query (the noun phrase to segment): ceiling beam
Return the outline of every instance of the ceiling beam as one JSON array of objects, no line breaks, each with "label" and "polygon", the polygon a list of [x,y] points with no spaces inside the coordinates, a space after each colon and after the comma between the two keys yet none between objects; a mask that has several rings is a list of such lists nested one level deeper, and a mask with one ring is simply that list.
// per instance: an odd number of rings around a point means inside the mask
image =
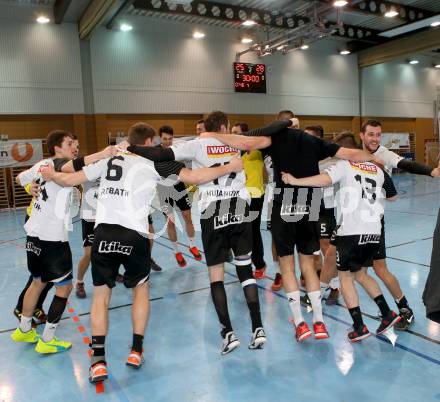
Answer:
[{"label": "ceiling beam", "polygon": [[63,21],[65,15],[72,1],[73,0],[56,0],[53,7],[54,20],[55,24],[61,24]]},{"label": "ceiling beam", "polygon": [[116,2],[116,0],[91,0],[88,6],[80,20],[78,26],[79,33],[80,39],[88,39],[95,28],[96,29]]},{"label": "ceiling beam", "polygon": [[440,29],[433,29],[421,32],[399,39],[389,41],[383,44],[379,45],[363,50],[358,53],[358,63],[359,67],[365,67],[377,64],[388,62],[399,58],[412,56],[416,54],[440,48]]}]

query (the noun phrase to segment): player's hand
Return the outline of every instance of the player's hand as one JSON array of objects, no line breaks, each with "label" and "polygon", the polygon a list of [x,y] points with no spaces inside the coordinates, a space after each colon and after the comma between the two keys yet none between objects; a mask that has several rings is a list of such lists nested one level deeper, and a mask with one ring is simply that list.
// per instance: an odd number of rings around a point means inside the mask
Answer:
[{"label": "player's hand", "polygon": [[439,167],[434,168],[431,173],[431,176],[436,178],[440,178],[440,164]]},{"label": "player's hand", "polygon": [[281,172],[282,180],[285,184],[291,185],[295,185],[296,178],[290,174],[285,172]]},{"label": "player's hand", "polygon": [[103,159],[108,158],[112,156],[115,156],[117,153],[118,152],[115,146],[110,146],[112,145],[108,146],[102,151],[102,153]]},{"label": "player's hand", "polygon": [[234,156],[230,161],[228,165],[226,165],[228,168],[230,172],[239,172],[243,170],[243,161],[240,157],[236,156]]},{"label": "player's hand", "polygon": [[125,151],[131,144],[126,140],[125,140],[121,142],[116,145],[116,148],[119,150]]},{"label": "player's hand", "polygon": [[48,165],[43,167],[40,170],[40,172],[42,176],[45,181],[52,181],[55,174],[54,166]]},{"label": "player's hand", "polygon": [[40,186],[38,183],[34,182],[31,182],[29,188],[29,192],[32,196],[34,198],[38,198],[40,191]]}]

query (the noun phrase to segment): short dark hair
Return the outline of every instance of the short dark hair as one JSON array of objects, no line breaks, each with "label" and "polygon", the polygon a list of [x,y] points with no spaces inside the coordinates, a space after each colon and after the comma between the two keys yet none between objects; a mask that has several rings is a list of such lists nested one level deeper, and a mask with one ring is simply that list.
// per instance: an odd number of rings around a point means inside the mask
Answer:
[{"label": "short dark hair", "polygon": [[76,134],[72,133],[71,132],[71,136],[73,140],[77,140],[78,142],[78,136]]},{"label": "short dark hair", "polygon": [[314,126],[308,126],[303,130],[308,131],[306,130],[311,131],[320,138],[324,138],[324,130],[322,126],[320,125],[316,125]]},{"label": "short dark hair", "polygon": [[241,123],[235,123],[233,127],[239,126],[242,133],[249,131],[249,127],[247,123],[243,122],[239,122]]},{"label": "short dark hair", "polygon": [[205,122],[205,120],[201,119],[202,120],[198,120],[196,124],[196,125],[200,124],[204,124]]},{"label": "short dark hair", "polygon": [[169,135],[174,136],[174,132],[172,127],[168,125],[164,125],[159,128],[159,136],[161,136],[163,132],[164,133],[169,134]]},{"label": "short dark hair", "polygon": [[133,125],[129,128],[128,135],[128,142],[132,145],[144,145],[146,140],[150,138],[152,140],[155,135],[155,131],[153,127],[146,123],[138,122]]},{"label": "short dark hair", "polygon": [[335,137],[334,142],[342,147],[355,149],[359,148],[359,145],[357,141],[353,132],[349,131],[343,131]]},{"label": "short dark hair", "polygon": [[62,143],[63,142],[65,137],[69,137],[69,138],[73,139],[73,137],[71,133],[63,130],[54,130],[49,133],[46,139],[46,143],[48,151],[50,156],[54,156],[55,154],[55,146],[61,147]]},{"label": "short dark hair", "polygon": [[295,117],[294,113],[290,110],[283,110],[278,113],[277,118],[278,120],[283,119],[290,119]]},{"label": "short dark hair", "polygon": [[221,126],[223,125],[227,127],[229,122],[228,118],[226,114],[220,111],[212,111],[207,117],[204,121],[204,123],[206,131],[211,132],[216,132],[220,131]]},{"label": "short dark hair", "polygon": [[382,125],[379,121],[371,119],[371,120],[366,121],[362,126],[361,128],[361,132],[365,134],[367,126],[378,127],[382,127]]}]

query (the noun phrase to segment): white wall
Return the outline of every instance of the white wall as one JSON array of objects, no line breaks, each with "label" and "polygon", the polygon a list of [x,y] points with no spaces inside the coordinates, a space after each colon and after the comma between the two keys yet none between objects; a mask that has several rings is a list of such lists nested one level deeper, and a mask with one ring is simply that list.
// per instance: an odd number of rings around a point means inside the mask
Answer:
[{"label": "white wall", "polygon": [[76,24],[46,25],[0,19],[0,114],[37,114],[84,113],[82,91],[81,68],[78,36]]},{"label": "white wall", "polygon": [[267,80],[267,94],[235,94],[233,86],[233,71],[232,66],[236,52],[246,48],[239,43],[240,32],[211,27],[202,27],[207,36],[202,41],[191,38],[191,26],[175,22],[159,21],[139,17],[131,19],[135,29],[130,32],[100,30],[94,34],[91,45],[93,77],[95,92],[95,109],[97,113],[199,113],[219,109],[231,113],[248,113],[252,114],[275,113],[281,109],[290,108],[299,114],[322,115],[358,115],[358,89],[356,56],[342,57],[336,54],[338,42],[328,41],[314,45],[309,51],[295,52],[285,56],[281,54],[259,59],[249,53],[240,59],[245,62],[264,62],[269,69]]},{"label": "white wall", "polygon": [[436,86],[440,84],[440,70],[432,68],[432,58],[421,56],[416,56],[420,63],[416,65],[411,65],[405,60],[400,60],[365,68],[362,73],[363,91],[362,95],[363,115],[372,116],[411,117],[428,118],[433,118],[433,102],[436,98]]}]

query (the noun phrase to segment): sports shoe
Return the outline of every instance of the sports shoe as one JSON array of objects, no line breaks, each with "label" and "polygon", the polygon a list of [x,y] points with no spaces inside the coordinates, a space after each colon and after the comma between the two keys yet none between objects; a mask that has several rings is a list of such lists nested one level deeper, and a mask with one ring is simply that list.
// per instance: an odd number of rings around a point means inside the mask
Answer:
[{"label": "sports shoe", "polygon": [[414,321],[414,315],[412,310],[408,308],[403,308],[399,310],[399,314],[401,318],[402,319],[395,324],[395,329],[403,331],[408,329],[412,324]]},{"label": "sports shoe", "polygon": [[201,261],[202,259],[202,254],[201,256],[200,252],[196,246],[192,246],[194,247],[190,247],[189,250],[194,257],[196,261]]},{"label": "sports shoe", "polygon": [[312,333],[307,324],[305,321],[302,321],[296,328],[295,335],[297,342],[301,342],[306,339],[310,337],[312,334]]},{"label": "sports shoe", "polygon": [[38,342],[35,348],[35,349],[38,353],[45,354],[62,352],[67,350],[71,348],[72,344],[70,342],[62,341],[54,337],[51,341],[47,342],[42,342],[44,341],[40,338],[39,337]]},{"label": "sports shoe", "polygon": [[38,342],[39,338],[39,336],[35,329],[33,327],[30,331],[26,332],[22,332],[20,328],[16,328],[16,329],[11,335],[11,339],[15,342],[34,343]]},{"label": "sports shoe", "polygon": [[221,349],[221,355],[225,355],[231,352],[240,346],[240,343],[238,339],[235,335],[233,331],[229,331],[231,332],[226,333],[225,337],[224,337]]},{"label": "sports shoe", "polygon": [[401,316],[396,314],[394,311],[390,310],[390,311],[387,316],[382,318],[381,323],[378,328],[376,332],[377,336],[381,334],[393,326],[398,322],[401,320]]},{"label": "sports shoe", "polygon": [[326,300],[326,305],[335,305],[338,303],[339,295],[340,294],[339,289],[331,289],[329,295]]},{"label": "sports shoe", "polygon": [[301,304],[303,304],[305,306],[311,306],[311,302],[309,298],[308,294],[304,294],[306,295],[300,296],[300,300]]},{"label": "sports shoe", "polygon": [[251,339],[251,341],[248,347],[250,349],[262,349],[267,340],[265,332],[263,328],[258,326],[252,334]]},{"label": "sports shoe", "polygon": [[371,335],[368,329],[364,324],[361,329],[355,329],[353,326],[353,331],[352,331],[348,333],[348,337],[349,341],[353,343],[358,342],[370,336]]},{"label": "sports shoe", "polygon": [[95,383],[103,381],[107,379],[108,378],[108,374],[106,362],[101,361],[101,362],[96,363],[90,367],[89,372],[89,382],[91,383]]},{"label": "sports shoe", "polygon": [[315,335],[315,339],[326,339],[330,337],[324,323],[320,321],[318,321],[313,324],[313,330]]},{"label": "sports shoe", "polygon": [[117,274],[116,281],[116,282],[121,283],[125,282],[124,281],[124,276],[120,274]]},{"label": "sports shoe", "polygon": [[181,252],[177,252],[176,254],[175,252],[175,257],[178,264],[181,268],[187,267],[186,266],[187,264],[185,259],[182,253]]},{"label": "sports shoe", "polygon": [[231,263],[233,262],[234,258],[233,254],[231,249],[229,249],[226,257],[226,262]]},{"label": "sports shoe", "polygon": [[84,286],[84,283],[77,282],[75,287],[76,289],[76,295],[79,299],[83,299],[86,298],[86,294]]},{"label": "sports shoe", "polygon": [[137,352],[133,350],[131,350],[130,354],[127,359],[126,364],[127,365],[132,367],[138,369],[140,368],[143,362],[143,357],[142,353]]},{"label": "sports shoe", "polygon": [[265,275],[266,267],[264,267],[260,269],[255,269],[254,276],[255,279],[264,279],[265,277]]},{"label": "sports shoe", "polygon": [[283,284],[282,280],[282,276],[280,273],[276,273],[273,284],[271,286],[271,290],[274,291],[278,291],[282,289]]},{"label": "sports shoe", "polygon": [[162,271],[162,269],[151,257],[150,262],[150,268],[154,271],[158,272]]},{"label": "sports shoe", "polygon": [[34,310],[33,319],[37,325],[40,324],[46,323],[47,319],[47,317],[43,309],[37,308]]}]

